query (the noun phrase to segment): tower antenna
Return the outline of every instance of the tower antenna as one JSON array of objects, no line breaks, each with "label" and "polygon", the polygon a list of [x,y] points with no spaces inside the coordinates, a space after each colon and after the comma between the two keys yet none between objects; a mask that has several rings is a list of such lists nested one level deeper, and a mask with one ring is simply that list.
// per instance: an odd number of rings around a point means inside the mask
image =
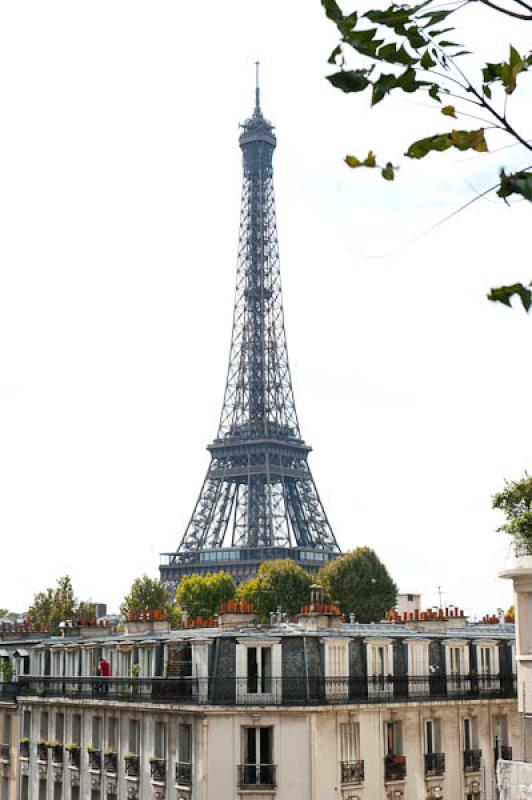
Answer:
[{"label": "tower antenna", "polygon": [[259,71],[260,61],[255,62],[256,71],[256,75],[255,104],[255,109],[256,113],[260,113],[260,96],[259,75]]}]

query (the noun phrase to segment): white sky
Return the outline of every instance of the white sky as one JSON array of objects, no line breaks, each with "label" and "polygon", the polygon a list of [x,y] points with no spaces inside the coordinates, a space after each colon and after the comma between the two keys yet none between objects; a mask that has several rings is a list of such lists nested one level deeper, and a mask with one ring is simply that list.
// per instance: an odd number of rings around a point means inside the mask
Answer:
[{"label": "white sky", "polygon": [[[448,602],[481,614],[511,603],[510,587],[496,577],[508,554],[508,539],[495,532],[501,518],[490,510],[491,494],[530,465],[531,318],[485,301],[490,286],[530,278],[530,205],[486,200],[407,248],[403,245],[495,180],[507,151],[484,158],[449,154],[406,165],[394,185],[344,167],[343,155],[375,149],[379,158],[396,160],[412,138],[447,129],[447,120],[411,99],[385,103],[370,114],[366,98],[342,95],[323,80],[336,34],[315,0],[234,0],[230,3],[111,0],[28,2],[0,5],[0,604],[22,611],[38,591],[69,571],[78,596],[106,602],[115,610],[137,574],[158,575],[158,552],[174,549],[181,538],[209,463],[205,447],[216,433],[228,356],[236,259],[241,171],[237,124],[253,110],[254,60],[261,59],[263,109],[277,127],[276,190],[287,329],[296,400],[304,437],[314,448],[310,464],[341,547],[374,546],[403,591],[421,591],[427,606],[436,603],[439,583]],[[509,34],[488,16],[479,33],[484,54],[493,61],[505,54]]]}]

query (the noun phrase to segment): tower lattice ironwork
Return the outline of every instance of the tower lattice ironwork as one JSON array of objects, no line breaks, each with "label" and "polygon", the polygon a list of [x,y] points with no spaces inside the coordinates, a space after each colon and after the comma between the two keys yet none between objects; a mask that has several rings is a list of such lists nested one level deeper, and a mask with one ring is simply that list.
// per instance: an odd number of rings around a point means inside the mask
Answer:
[{"label": "tower lattice ironwork", "polygon": [[243,155],[243,177],[237,274],[232,337],[225,393],[217,437],[209,447],[211,461],[200,494],[177,552],[161,554],[161,580],[171,588],[186,574],[224,569],[240,580],[254,574],[262,561],[273,558],[290,557],[312,572],[340,551],[319,496],[307,459],[311,448],[302,440],[293,394],[285,333],[274,193],[272,160],[276,139],[271,123],[264,118],[260,105],[260,91],[257,83],[254,113],[241,126],[240,145]]}]

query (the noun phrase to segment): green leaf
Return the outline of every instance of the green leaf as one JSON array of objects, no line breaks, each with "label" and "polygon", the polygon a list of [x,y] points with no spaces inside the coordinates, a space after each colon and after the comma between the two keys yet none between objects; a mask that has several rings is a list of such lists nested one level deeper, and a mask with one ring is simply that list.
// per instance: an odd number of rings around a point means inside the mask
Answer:
[{"label": "green leaf", "polygon": [[369,29],[360,31],[352,31],[346,34],[345,38],[346,42],[361,54],[367,56],[376,57],[377,49],[383,44],[384,40],[374,38],[378,28]]},{"label": "green leaf", "polygon": [[454,130],[449,133],[439,134],[413,142],[409,147],[405,155],[411,158],[420,159],[426,156],[429,152],[433,151],[442,152],[452,147],[462,150],[472,149],[478,152],[487,152],[487,146],[484,136],[484,128],[479,130],[469,131]]},{"label": "green leaf", "polygon": [[532,202],[532,172],[524,171],[520,171],[507,175],[503,168],[500,174],[500,186],[497,195],[504,199],[513,194],[519,194],[527,200]]},{"label": "green leaf", "polygon": [[327,76],[327,80],[334,86],[347,93],[363,91],[370,83],[368,76],[371,70],[361,69],[356,70],[346,71],[343,70],[337,73]]},{"label": "green leaf", "polygon": [[390,181],[394,181],[395,173],[393,165],[391,162],[387,162],[386,166],[381,169],[381,174],[384,179]]},{"label": "green leaf", "polygon": [[412,67],[408,67],[396,80],[397,87],[408,93],[416,92],[418,88],[429,85],[429,83],[424,81],[416,81],[416,72]]},{"label": "green leaf", "polygon": [[451,117],[456,118],[455,106],[451,105],[446,105],[448,106],[444,106],[441,110],[441,113],[446,116],[450,116]]},{"label": "green leaf", "polygon": [[419,16],[419,19],[427,19],[429,20],[424,27],[427,28],[439,23],[446,19],[448,16],[454,12],[454,8],[450,10],[444,11],[428,12]]},{"label": "green leaf", "polygon": [[425,36],[420,33],[420,30],[417,25],[413,25],[403,31],[403,35],[408,39],[410,46],[417,50],[422,47],[427,43]]},{"label": "green leaf", "polygon": [[511,300],[514,295],[517,295],[520,299],[524,309],[528,312],[532,304],[532,292],[521,283],[519,283],[509,286],[504,286],[491,289],[491,290],[487,297],[491,302],[499,302],[510,307],[511,307]]},{"label": "green leaf", "polygon": [[436,100],[436,101],[441,102],[441,100],[439,96],[439,92],[443,90],[442,89],[439,85],[435,84],[432,84],[429,89],[429,96]]},{"label": "green leaf", "polygon": [[381,74],[378,79],[373,82],[371,105],[374,106],[388,94],[397,84],[397,79],[395,75],[391,74]]},{"label": "green leaf", "polygon": [[344,19],[343,14],[341,10],[335,0],[321,0],[321,3],[325,11],[327,17],[336,23]]},{"label": "green leaf", "polygon": [[428,50],[426,50],[422,57],[420,61],[420,65],[425,69],[430,69],[436,65],[436,61],[434,61],[430,54]]},{"label": "green leaf", "polygon": [[342,54],[341,46],[339,45],[334,48],[334,49],[329,57],[328,62],[330,64],[336,65],[338,56],[341,56]]},{"label": "green leaf", "polygon": [[405,154],[408,157],[418,159],[425,157],[429,152],[434,151],[442,152],[450,148],[452,144],[449,133],[436,135],[415,141],[409,147]]},{"label": "green leaf", "polygon": [[376,167],[376,157],[371,149],[368,154],[364,160],[362,160],[352,155],[348,155],[344,158],[345,162],[350,168],[365,167],[373,168]]}]

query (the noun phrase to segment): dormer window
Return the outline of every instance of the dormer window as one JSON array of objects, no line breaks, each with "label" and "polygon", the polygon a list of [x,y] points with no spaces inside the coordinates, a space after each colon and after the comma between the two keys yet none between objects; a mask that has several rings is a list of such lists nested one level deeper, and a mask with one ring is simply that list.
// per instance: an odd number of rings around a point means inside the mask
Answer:
[{"label": "dormer window", "polygon": [[324,667],[326,683],[326,693],[328,697],[347,697],[349,693],[349,640],[345,639],[331,639],[322,639],[324,647]]},{"label": "dormer window", "polygon": [[447,674],[447,689],[448,693],[460,693],[464,691],[469,691],[470,687],[469,672],[470,674],[469,648],[466,642],[453,640],[445,642],[446,676]]},{"label": "dormer window", "polygon": [[237,667],[237,697],[239,702],[271,702],[280,692],[277,678],[281,676],[281,646],[279,642],[263,641],[246,641],[240,640],[237,645],[236,663]]},{"label": "dormer window", "polygon": [[393,644],[391,640],[371,640],[366,642],[367,650],[368,692],[370,697],[385,695],[393,695]]}]

